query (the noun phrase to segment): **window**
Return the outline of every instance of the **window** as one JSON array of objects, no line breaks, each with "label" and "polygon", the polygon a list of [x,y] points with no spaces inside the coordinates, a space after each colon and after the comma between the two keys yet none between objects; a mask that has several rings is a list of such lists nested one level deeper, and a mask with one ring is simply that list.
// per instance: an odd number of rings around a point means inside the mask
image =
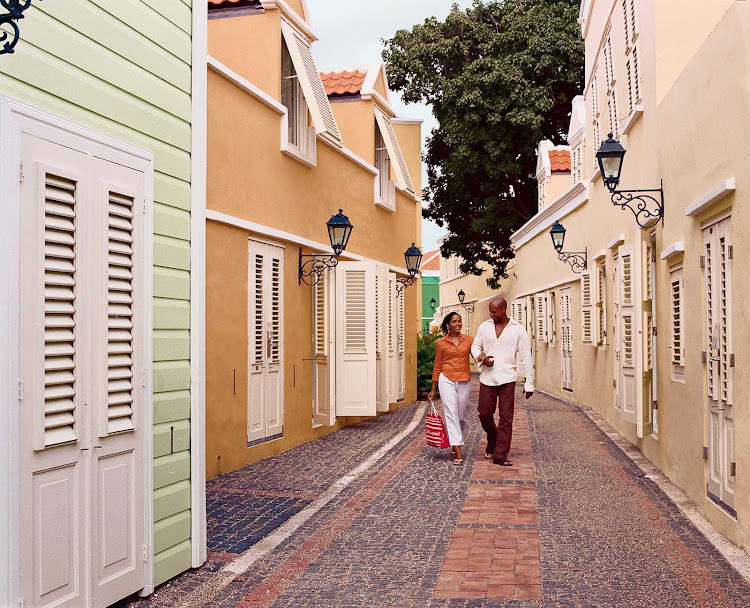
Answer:
[{"label": "window", "polygon": [[550,344],[554,344],[557,342],[556,333],[556,314],[555,310],[556,304],[556,292],[550,291],[548,298],[548,336]]},{"label": "window", "polygon": [[393,163],[392,166],[394,175],[400,188],[414,194],[414,188],[397,138],[390,117],[377,106],[375,109],[375,117],[378,126],[390,159]]},{"label": "window", "polygon": [[314,145],[314,128],[311,140],[309,142],[308,109],[300,81],[286,43],[282,40],[282,50],[281,101],[287,109],[287,136],[289,145],[305,156],[309,156],[310,145]]},{"label": "window", "polygon": [[684,343],[683,320],[684,311],[683,296],[683,275],[682,266],[673,268],[670,272],[670,315],[671,321],[670,325],[671,341],[671,359],[673,375],[673,379],[684,379]]},{"label": "window", "polygon": [[591,112],[592,120],[592,139],[591,152],[593,157],[592,162],[592,166],[594,171],[598,168],[598,164],[596,154],[601,143],[600,124],[599,118],[600,116],[600,104],[598,84],[598,78],[597,71],[598,67],[595,67],[590,88],[590,92],[592,108]]},{"label": "window", "polygon": [[538,194],[539,200],[538,207],[540,212],[544,210],[545,206],[545,178],[546,177],[542,176],[538,183]]},{"label": "window", "polygon": [[548,338],[548,333],[547,322],[548,318],[547,311],[547,296],[543,292],[535,296],[536,328],[536,339],[540,342],[546,342]]},{"label": "window", "polygon": [[573,183],[574,185],[580,182],[582,178],[582,142],[578,142],[578,143],[574,145],[571,155],[572,165],[572,171]]},{"label": "window", "polygon": [[376,119],[375,122],[375,166],[379,173],[377,182],[378,186],[377,193],[380,200],[387,206],[391,207],[390,186],[390,159],[382,133]]},{"label": "window", "polygon": [[609,121],[609,130],[613,133],[615,138],[619,138],[619,120],[618,113],[617,98],[615,86],[616,80],[613,61],[611,34],[608,33],[604,45],[604,57],[606,80],[608,113]]},{"label": "window", "polygon": [[606,347],[607,343],[606,320],[606,263],[602,261],[596,264],[596,300],[595,304],[596,326],[596,344],[600,346]]},{"label": "window", "polygon": [[591,271],[587,271],[581,274],[581,300],[582,322],[582,340],[584,344],[595,344],[594,339],[596,331],[594,327],[595,319],[593,307],[592,286],[592,275]]}]

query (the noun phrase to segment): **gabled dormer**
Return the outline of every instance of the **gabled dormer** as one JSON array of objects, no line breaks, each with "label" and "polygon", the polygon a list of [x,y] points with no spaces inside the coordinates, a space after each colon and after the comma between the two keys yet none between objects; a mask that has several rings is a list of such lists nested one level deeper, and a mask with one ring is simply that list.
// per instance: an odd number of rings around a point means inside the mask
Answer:
[{"label": "gabled dormer", "polygon": [[571,119],[567,136],[567,141],[570,148],[570,162],[571,166],[572,186],[580,182],[584,173],[585,141],[586,111],[585,97],[580,95],[573,98],[572,102]]},{"label": "gabled dormer", "polygon": [[537,153],[537,163],[536,176],[538,183],[538,212],[543,211],[547,205],[555,200],[571,186],[571,158],[569,146],[554,146],[550,140],[544,140],[539,143]]}]

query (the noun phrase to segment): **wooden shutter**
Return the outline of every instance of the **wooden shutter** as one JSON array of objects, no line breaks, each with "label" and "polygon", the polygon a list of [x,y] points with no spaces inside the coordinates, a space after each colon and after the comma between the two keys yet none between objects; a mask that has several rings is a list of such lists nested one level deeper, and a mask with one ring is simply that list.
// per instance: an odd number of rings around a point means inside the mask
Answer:
[{"label": "wooden shutter", "polygon": [[547,342],[547,316],[545,294],[537,294],[535,297],[536,323],[536,336],[538,341],[543,342]]},{"label": "wooden shutter", "polygon": [[336,340],[337,345],[336,368],[336,416],[374,416],[376,412],[376,344],[375,321],[375,264],[370,262],[340,262],[336,268],[336,295],[337,333],[341,338]]},{"label": "wooden shutter", "polygon": [[327,299],[328,277],[328,271],[324,271],[318,281],[313,287],[313,310],[314,338],[315,356],[327,356],[328,352],[328,327],[327,320],[328,304]]},{"label": "wooden shutter", "polygon": [[596,289],[595,316],[596,328],[595,337],[597,345],[606,345],[606,268],[604,263],[596,265]]},{"label": "wooden shutter", "polygon": [[652,273],[653,247],[651,243],[643,240],[642,245],[641,269],[642,289],[642,299],[645,301],[649,301],[653,300],[653,277]]},{"label": "wooden shutter", "polygon": [[654,369],[654,344],[653,335],[654,329],[653,320],[653,316],[651,312],[643,312],[643,369],[644,373],[648,373]]},{"label": "wooden shutter", "polygon": [[678,366],[684,366],[683,323],[682,269],[671,272],[670,291],[671,315],[671,340],[672,352],[671,356],[672,364]]},{"label": "wooden shutter", "polygon": [[639,62],[638,64],[639,58],[638,48],[634,47],[632,51],[631,58],[632,81],[633,101],[634,106],[641,101],[640,83]]},{"label": "wooden shutter", "polygon": [[402,291],[401,295],[397,297],[398,309],[397,313],[398,333],[397,353],[398,363],[398,401],[405,399],[405,293]]},{"label": "wooden shutter", "polygon": [[107,341],[108,357],[108,378],[107,423],[106,434],[134,430],[133,413],[134,368],[133,363],[134,341],[133,331],[134,259],[133,253],[134,233],[133,227],[134,209],[134,199],[110,191],[108,199],[108,333]]},{"label": "wooden shutter", "polygon": [[593,298],[592,291],[592,275],[591,271],[587,271],[581,274],[581,301],[582,323],[582,340],[584,344],[594,344],[594,314],[592,302]]},{"label": "wooden shutter", "polygon": [[625,40],[626,49],[627,49],[630,41],[630,24],[629,13],[627,4],[628,0],[622,0],[622,8],[624,28]]},{"label": "wooden shutter", "polygon": [[76,307],[76,239],[77,192],[75,182],[46,173],[44,182],[44,425],[42,446],[37,443],[36,448],[60,444],[77,440],[75,397],[77,372],[76,367],[77,352],[76,327],[77,320]]},{"label": "wooden shutter", "polygon": [[633,271],[632,264],[632,255],[629,253],[623,253],[621,257],[622,269],[621,286],[621,292],[620,303],[625,306],[633,306],[633,286],[632,275]]},{"label": "wooden shutter", "polygon": [[376,268],[375,284],[376,324],[376,403],[377,411],[388,411],[390,402],[388,393],[390,368],[389,361],[389,317],[388,312],[391,305],[388,278],[389,273],[386,266],[378,264]]},{"label": "wooden shutter", "polygon": [[251,300],[254,305],[251,314],[251,323],[252,363],[261,364],[264,362],[264,339],[263,332],[265,305],[264,265],[265,253],[262,247],[256,247],[251,256],[251,275],[252,279],[251,288]]},{"label": "wooden shutter", "polygon": [[548,339],[550,344],[556,344],[556,334],[557,330],[556,325],[556,292],[552,291],[545,297],[547,300],[548,324]]},{"label": "wooden shutter", "polygon": [[295,29],[287,22],[282,19],[281,30],[294,66],[316,130],[320,134],[326,134],[337,143],[341,145],[341,136],[319,73],[313,58],[309,42],[306,37]]},{"label": "wooden shutter", "polygon": [[267,338],[269,341],[269,361],[272,363],[278,363],[280,359],[281,327],[281,259],[272,255],[270,267],[271,274],[270,279],[270,318]]},{"label": "wooden shutter", "polygon": [[411,192],[414,191],[413,186],[404,157],[390,119],[379,107],[375,107],[375,114],[376,120],[384,141],[389,157],[396,162],[392,164],[397,181],[400,187]]},{"label": "wooden shutter", "polygon": [[720,399],[729,405],[733,405],[733,344],[732,291],[733,287],[732,264],[730,251],[732,250],[731,237],[729,226],[729,220],[724,220],[720,226],[717,237],[719,248],[718,302],[719,332],[721,340],[720,361]]}]

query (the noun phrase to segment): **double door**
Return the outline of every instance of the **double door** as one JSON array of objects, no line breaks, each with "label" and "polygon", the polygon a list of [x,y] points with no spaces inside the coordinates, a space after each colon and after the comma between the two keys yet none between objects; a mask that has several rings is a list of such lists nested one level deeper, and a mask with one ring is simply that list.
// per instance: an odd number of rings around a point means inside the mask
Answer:
[{"label": "double door", "polygon": [[733,251],[731,225],[731,217],[704,228],[703,234],[705,286],[705,306],[704,311],[707,342],[705,359],[706,375],[708,443],[708,475],[707,488],[711,497],[733,510],[736,479],[733,388],[734,372],[733,315]]},{"label": "double door", "polygon": [[283,285],[284,247],[274,244],[252,240],[249,242],[248,311],[248,399],[247,438],[249,443],[282,435],[283,430]]},{"label": "double door", "polygon": [[561,332],[561,353],[562,375],[562,389],[569,391],[573,391],[573,372],[572,349],[572,332],[571,309],[571,288],[567,287],[560,290]]},{"label": "double door", "polygon": [[151,341],[146,322],[147,280],[144,215],[144,172],[24,133],[20,142],[24,171],[21,185],[20,314],[19,460],[20,468],[20,591],[24,607],[104,607],[143,588],[149,548],[145,538],[144,445],[150,432],[144,421],[148,387],[144,350]]}]

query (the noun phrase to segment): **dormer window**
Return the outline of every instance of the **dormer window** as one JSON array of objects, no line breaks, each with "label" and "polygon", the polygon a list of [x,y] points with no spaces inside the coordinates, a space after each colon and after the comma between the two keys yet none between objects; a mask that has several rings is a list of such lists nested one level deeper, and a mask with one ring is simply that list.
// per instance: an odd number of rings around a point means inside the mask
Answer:
[{"label": "dormer window", "polygon": [[379,173],[377,183],[377,196],[382,204],[387,207],[395,207],[395,194],[393,184],[390,179],[390,159],[384,138],[376,119],[374,126],[375,136],[375,166]]},{"label": "dormer window", "polygon": [[308,114],[308,109],[300,81],[286,43],[282,39],[281,84],[281,102],[287,108],[288,144],[306,156],[309,147],[308,136],[309,127]]},{"label": "dormer window", "polygon": [[[375,110],[376,125],[376,164],[377,162],[377,150],[379,146],[377,142],[381,140],[384,145],[388,161],[388,172],[380,172],[380,179],[389,179],[390,169],[392,165],[395,181],[401,189],[414,194],[414,188],[397,138],[392,124],[390,116],[378,107]],[[394,192],[393,205],[393,210],[395,210],[395,194]],[[381,188],[380,192],[385,192]]]}]

